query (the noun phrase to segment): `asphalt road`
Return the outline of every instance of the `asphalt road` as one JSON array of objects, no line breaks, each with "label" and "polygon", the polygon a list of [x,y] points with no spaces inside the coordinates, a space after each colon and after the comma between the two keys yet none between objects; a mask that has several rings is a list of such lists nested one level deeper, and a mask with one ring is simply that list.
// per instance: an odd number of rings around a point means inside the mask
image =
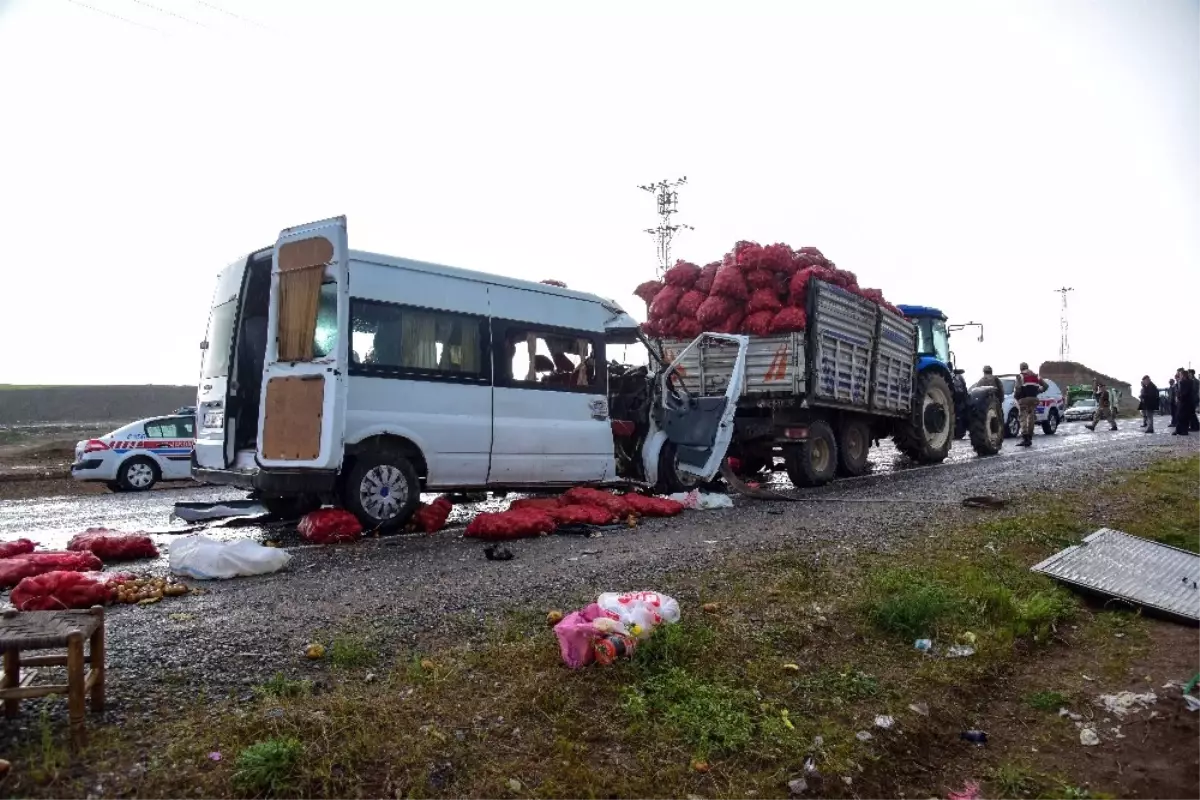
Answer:
[{"label": "asphalt road", "polygon": [[[109,613],[110,719],[194,698],[198,692],[239,696],[277,671],[318,676],[322,669],[299,656],[304,644],[350,628],[370,636],[386,659],[407,660],[412,649],[433,640],[482,633],[488,619],[515,608],[542,613],[551,607],[567,610],[605,590],[656,589],[670,593],[679,573],[720,564],[723,558],[741,553],[801,550],[825,562],[860,549],[885,550],[944,521],[992,512],[963,509],[960,500],[971,495],[1011,496],[1029,490],[1054,491],[1080,487],[1114,470],[1134,467],[1165,456],[1197,452],[1200,436],[1173,437],[1162,426],[1156,436],[1145,435],[1136,420],[1125,420],[1118,431],[1087,432],[1081,424],[1063,425],[1055,436],[1035,435],[1032,449],[1016,448],[1009,439],[998,457],[977,458],[966,442],[958,442],[943,465],[912,468],[888,444],[872,451],[873,473],[816,490],[794,491],[783,477],[775,483],[801,502],[765,502],[738,497],[736,509],[688,512],[674,519],[646,521],[635,530],[621,529],[591,537],[562,535],[509,543],[517,558],[506,562],[485,561],[480,542],[461,538],[461,527],[430,536],[394,536],[335,547],[303,545],[293,532],[283,537],[293,560],[280,574],[210,583],[205,594],[169,599],[149,607],[115,607]],[[208,487],[146,493],[0,501],[0,541],[27,535],[52,548],[88,525],[151,531],[165,550],[186,526],[169,518],[175,501],[235,498],[240,494]],[[280,533],[254,527],[221,530],[223,537],[275,538]],[[0,731],[0,751],[9,730],[17,737],[32,717]],[[134,570],[165,567],[133,563]],[[455,509],[460,520],[473,510]]]}]

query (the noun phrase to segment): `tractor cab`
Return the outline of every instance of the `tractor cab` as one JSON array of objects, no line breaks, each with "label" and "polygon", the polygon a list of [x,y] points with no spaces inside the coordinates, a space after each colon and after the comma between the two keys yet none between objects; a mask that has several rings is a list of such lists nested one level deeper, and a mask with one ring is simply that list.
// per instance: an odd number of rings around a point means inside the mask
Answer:
[{"label": "tractor cab", "polygon": [[923,306],[909,305],[897,306],[905,317],[916,325],[918,334],[917,354],[918,356],[917,371],[922,372],[936,362],[948,370],[953,371],[952,355],[949,348],[949,335],[947,325],[947,318],[944,313],[937,309]]}]

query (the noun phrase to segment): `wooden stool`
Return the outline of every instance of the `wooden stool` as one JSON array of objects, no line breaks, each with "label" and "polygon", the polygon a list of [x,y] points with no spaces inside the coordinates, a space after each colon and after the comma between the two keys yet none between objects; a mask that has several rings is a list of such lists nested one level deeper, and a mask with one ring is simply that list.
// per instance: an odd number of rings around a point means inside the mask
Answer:
[{"label": "wooden stool", "polygon": [[[67,694],[72,744],[78,746],[87,742],[84,722],[85,696],[90,690],[92,712],[102,711],[105,703],[104,684],[105,667],[104,610],[100,605],[87,610],[41,611],[5,611],[0,619],[0,651],[4,656],[4,672],[0,684],[0,697],[3,701],[6,717],[18,714],[21,700],[59,694]],[[59,666],[67,666],[68,680],[66,684],[33,685],[36,670],[32,670],[22,681],[20,667]],[[21,650],[55,649],[66,647],[66,655],[33,656],[22,660]],[[84,639],[90,639],[88,654],[84,653]],[[91,665],[85,672],[85,664]]]}]

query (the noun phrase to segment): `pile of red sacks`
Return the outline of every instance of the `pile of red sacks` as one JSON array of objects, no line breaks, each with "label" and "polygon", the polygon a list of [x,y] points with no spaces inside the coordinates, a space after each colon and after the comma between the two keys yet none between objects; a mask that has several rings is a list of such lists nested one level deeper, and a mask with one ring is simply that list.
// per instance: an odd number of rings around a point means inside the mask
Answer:
[{"label": "pile of red sacks", "polygon": [[702,267],[682,260],[666,271],[663,281],[647,281],[638,286],[634,293],[648,304],[648,321],[641,327],[647,335],[656,338],[693,338],[706,331],[766,335],[804,330],[807,324],[806,307],[808,286],[812,278],[836,285],[899,314],[899,310],[885,300],[880,290],[860,288],[854,273],[839,269],[815,247],[805,247],[795,250],[782,242],[765,246],[742,240],[721,260]]},{"label": "pile of red sacks", "polygon": [[525,498],[514,501],[506,512],[479,514],[467,527],[465,536],[487,540],[504,540],[546,535],[555,532],[558,526],[583,525],[607,525],[637,516],[656,517],[674,516],[682,512],[685,506],[673,500],[633,494],[619,495],[606,491],[585,487],[574,487],[560,497]]},{"label": "pile of red sacks", "polygon": [[106,561],[132,560],[143,558],[158,558],[159,552],[149,536],[142,534],[126,534],[100,527],[89,529],[72,537],[67,546],[68,551],[89,552]]},{"label": "pile of red sacks", "polygon": [[38,611],[88,608],[94,605],[106,605],[111,601],[113,589],[109,582],[98,579],[91,574],[74,571],[52,571],[25,578],[11,591],[10,601],[18,611]]},{"label": "pile of red sacks", "polygon": [[38,544],[26,538],[21,538],[14,541],[8,542],[0,542],[0,559],[8,558],[12,556],[33,552]]},{"label": "pile of red sacks", "polygon": [[97,571],[102,569],[102,562],[97,556],[90,552],[54,551],[20,553],[0,560],[0,589],[7,589],[15,586],[27,578],[55,571],[69,571],[74,572]]},{"label": "pile of red sacks", "polygon": [[409,530],[423,532],[429,534],[442,530],[454,506],[447,496],[440,496],[428,505],[423,504],[419,505],[408,525]]}]

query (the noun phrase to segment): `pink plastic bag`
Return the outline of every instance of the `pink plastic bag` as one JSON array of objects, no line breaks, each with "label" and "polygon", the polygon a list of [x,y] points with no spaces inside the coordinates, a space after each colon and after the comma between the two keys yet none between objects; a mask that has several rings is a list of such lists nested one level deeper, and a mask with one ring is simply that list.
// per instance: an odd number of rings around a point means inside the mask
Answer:
[{"label": "pink plastic bag", "polygon": [[560,653],[565,664],[572,669],[578,669],[590,665],[594,659],[592,642],[603,633],[593,624],[595,619],[606,618],[605,613],[598,604],[593,603],[580,610],[572,612],[555,625],[554,630],[560,645]]}]

